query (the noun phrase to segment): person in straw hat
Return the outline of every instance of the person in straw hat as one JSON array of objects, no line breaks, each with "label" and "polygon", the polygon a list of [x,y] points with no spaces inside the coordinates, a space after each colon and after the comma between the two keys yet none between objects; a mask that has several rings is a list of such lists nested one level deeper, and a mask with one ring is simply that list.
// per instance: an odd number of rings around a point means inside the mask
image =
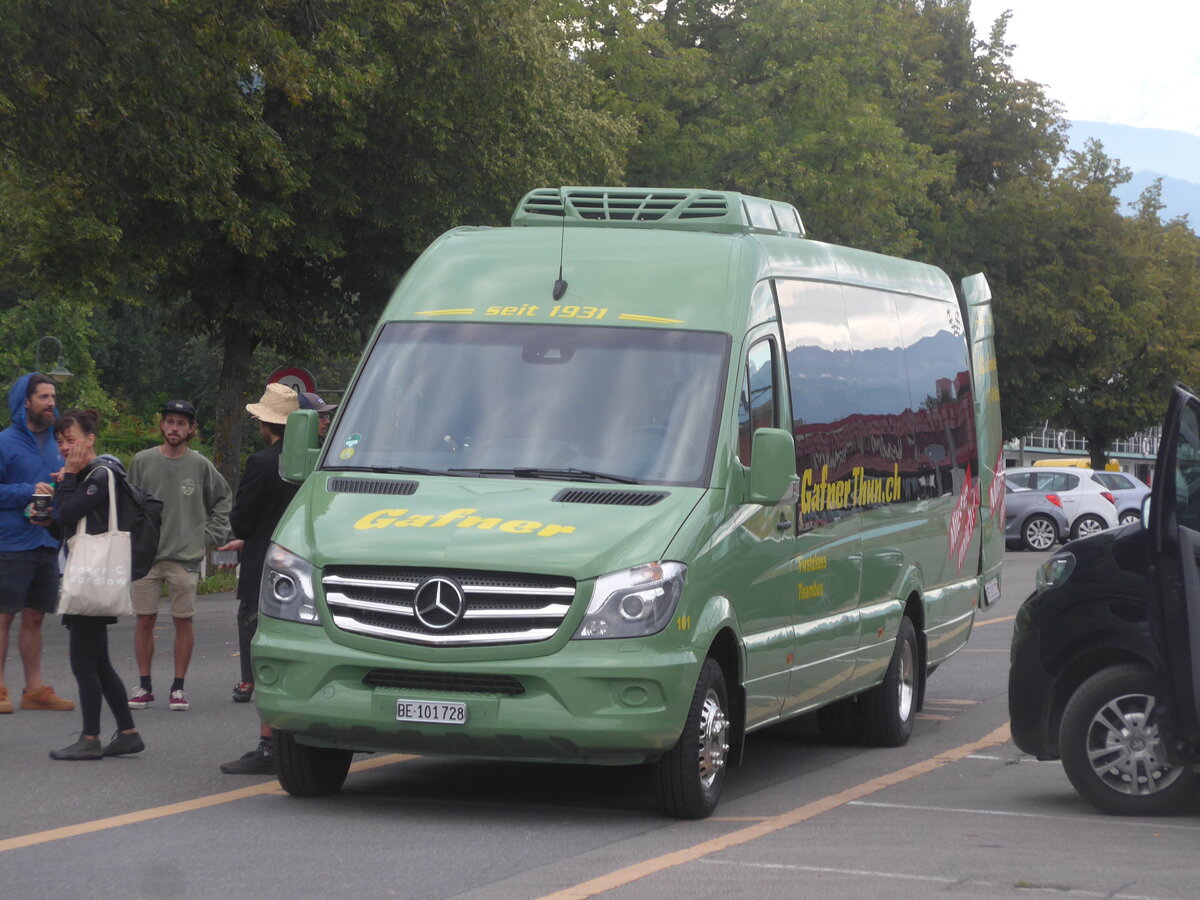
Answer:
[{"label": "person in straw hat", "polygon": [[[250,643],[257,626],[260,579],[272,533],[299,486],[283,481],[278,474],[285,426],[290,413],[300,408],[297,392],[281,384],[272,383],[267,385],[260,402],[246,404],[246,411],[258,421],[261,436],[268,446],[249,457],[238,486],[230,520],[233,539],[218,549],[239,551],[241,568],[237,586],[238,609],[237,618],[240,651],[241,679],[234,687],[233,699],[238,702],[249,702],[254,688]],[[260,741],[256,748],[238,759],[221,765],[221,770],[229,774],[269,774],[274,772],[269,728],[260,725]]]}]

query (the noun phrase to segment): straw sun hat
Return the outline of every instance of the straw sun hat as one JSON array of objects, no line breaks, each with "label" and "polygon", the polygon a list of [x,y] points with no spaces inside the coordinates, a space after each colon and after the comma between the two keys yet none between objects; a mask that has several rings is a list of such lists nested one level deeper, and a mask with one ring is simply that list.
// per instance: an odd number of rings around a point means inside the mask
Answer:
[{"label": "straw sun hat", "polygon": [[297,392],[291,388],[279,383],[271,383],[266,385],[266,390],[258,403],[245,404],[248,413],[263,422],[282,425],[287,423],[288,414],[299,409],[299,398]]}]

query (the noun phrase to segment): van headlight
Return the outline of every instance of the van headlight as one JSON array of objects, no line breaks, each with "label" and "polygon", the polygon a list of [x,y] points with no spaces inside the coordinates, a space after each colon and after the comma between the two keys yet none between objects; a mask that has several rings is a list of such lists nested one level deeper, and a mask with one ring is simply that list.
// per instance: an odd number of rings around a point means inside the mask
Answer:
[{"label": "van headlight", "polygon": [[632,638],[652,635],[662,630],[671,619],[685,585],[687,566],[678,562],[656,562],[601,576],[597,580],[586,613],[574,637],[580,639]]},{"label": "van headlight", "polygon": [[260,613],[269,617],[306,624],[320,625],[320,618],[316,605],[313,578],[314,569],[311,563],[279,545],[271,543],[266,554],[260,587]]}]

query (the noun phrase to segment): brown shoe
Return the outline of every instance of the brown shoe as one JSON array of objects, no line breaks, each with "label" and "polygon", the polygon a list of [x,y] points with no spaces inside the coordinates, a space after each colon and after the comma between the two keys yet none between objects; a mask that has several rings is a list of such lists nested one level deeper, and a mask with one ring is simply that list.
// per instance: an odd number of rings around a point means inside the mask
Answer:
[{"label": "brown shoe", "polygon": [[75,709],[75,702],[59,697],[50,685],[45,685],[32,691],[23,691],[20,704],[20,709],[27,710],[70,711]]},{"label": "brown shoe", "polygon": [[7,688],[0,688],[0,714],[10,714],[14,712],[14,707],[12,702],[9,698]]}]

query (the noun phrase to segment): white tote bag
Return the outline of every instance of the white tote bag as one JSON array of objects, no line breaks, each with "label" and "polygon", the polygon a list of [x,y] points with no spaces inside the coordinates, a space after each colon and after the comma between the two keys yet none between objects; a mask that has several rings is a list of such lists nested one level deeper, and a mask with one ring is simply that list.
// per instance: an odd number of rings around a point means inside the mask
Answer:
[{"label": "white tote bag", "polygon": [[74,535],[67,542],[67,558],[58,613],[91,616],[128,616],[133,614],[131,602],[131,549],[130,534],[118,530],[117,495],[113,470],[103,467],[108,476],[109,498],[108,532],[94,535],[86,533],[86,517],[80,518]]}]

